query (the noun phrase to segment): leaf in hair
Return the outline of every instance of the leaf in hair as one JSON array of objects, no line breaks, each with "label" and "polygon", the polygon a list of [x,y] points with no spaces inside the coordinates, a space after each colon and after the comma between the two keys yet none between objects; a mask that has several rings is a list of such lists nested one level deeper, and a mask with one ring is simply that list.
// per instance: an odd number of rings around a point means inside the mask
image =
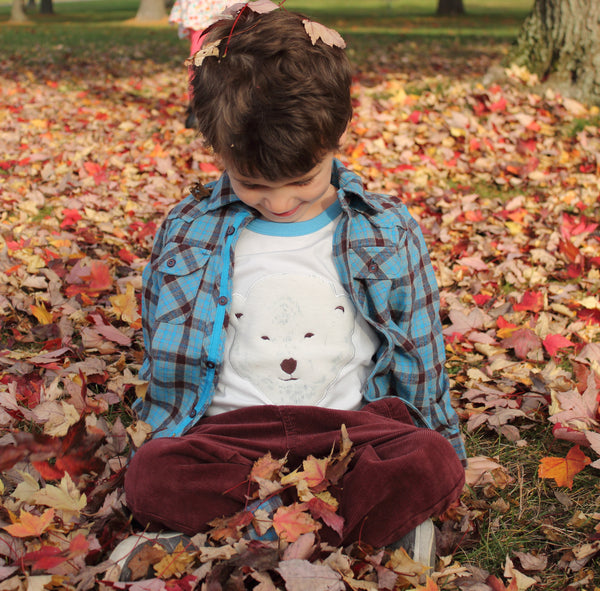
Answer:
[{"label": "leaf in hair", "polygon": [[255,0],[247,3],[236,3],[226,8],[223,13],[225,15],[234,16],[246,6],[254,12],[262,14],[267,13],[280,8],[280,6],[270,0]]},{"label": "leaf in hair", "polygon": [[338,32],[323,25],[317,22],[312,21],[304,18],[303,23],[306,31],[310,37],[313,45],[320,39],[327,45],[336,47],[345,48],[346,44],[344,40]]},{"label": "leaf in hair", "polygon": [[199,67],[197,66],[201,66],[205,58],[213,56],[215,57],[219,57],[219,45],[222,40],[219,40],[202,47],[194,55],[190,57],[185,60],[185,65],[189,67],[193,65]]}]

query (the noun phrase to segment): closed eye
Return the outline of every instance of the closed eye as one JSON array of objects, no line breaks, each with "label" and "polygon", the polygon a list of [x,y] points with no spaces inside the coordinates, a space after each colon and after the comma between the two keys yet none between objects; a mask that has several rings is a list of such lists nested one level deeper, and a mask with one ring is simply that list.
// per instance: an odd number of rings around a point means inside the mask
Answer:
[{"label": "closed eye", "polygon": [[260,337],[262,338],[260,339],[265,340],[270,340],[270,338],[268,336],[264,335]]},{"label": "closed eye", "polygon": [[314,333],[309,332],[304,335],[304,338],[310,338],[314,336]]}]

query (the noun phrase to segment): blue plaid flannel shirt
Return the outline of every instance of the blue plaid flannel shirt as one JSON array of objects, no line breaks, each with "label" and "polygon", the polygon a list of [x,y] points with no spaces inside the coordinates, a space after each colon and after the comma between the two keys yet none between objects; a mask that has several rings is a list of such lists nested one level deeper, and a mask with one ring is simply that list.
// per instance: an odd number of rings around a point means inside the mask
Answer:
[{"label": "blue plaid flannel shirt", "polygon": [[[150,381],[145,397],[135,400],[134,407],[140,419],[150,424],[155,436],[178,436],[193,426],[206,412],[218,382],[222,363],[231,297],[234,249],[241,231],[256,214],[237,198],[225,172],[219,180],[206,186],[212,194],[203,200],[190,195],[172,209],[157,233],[150,261],[144,270],[142,312],[145,352],[140,378]],[[439,431],[450,441],[464,462],[465,452],[456,414],[451,405],[439,308],[439,295],[435,276],[420,228],[403,204],[388,196],[367,192],[359,177],[335,160],[332,172],[332,183],[337,189],[343,213],[334,235],[333,256],[341,281],[357,308],[381,338],[373,369],[364,387],[363,397],[366,402],[389,396],[398,396],[407,404],[422,425]]]}]

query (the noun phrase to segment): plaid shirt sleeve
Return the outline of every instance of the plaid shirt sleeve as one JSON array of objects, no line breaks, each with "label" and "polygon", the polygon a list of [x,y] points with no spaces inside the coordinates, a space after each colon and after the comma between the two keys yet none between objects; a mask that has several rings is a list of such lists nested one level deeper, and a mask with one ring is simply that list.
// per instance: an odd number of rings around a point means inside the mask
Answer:
[{"label": "plaid shirt sleeve", "polygon": [[375,367],[365,387],[364,396],[368,401],[387,396],[399,396],[416,412],[425,425],[440,432],[452,443],[463,462],[466,456],[457,415],[451,404],[448,376],[445,367],[445,348],[439,311],[439,296],[437,283],[423,235],[417,223],[410,215],[405,206],[382,195],[365,194],[366,199],[377,205],[379,211],[364,215],[356,212],[341,222],[334,248],[340,275],[357,307],[382,337],[382,344],[377,352]]}]

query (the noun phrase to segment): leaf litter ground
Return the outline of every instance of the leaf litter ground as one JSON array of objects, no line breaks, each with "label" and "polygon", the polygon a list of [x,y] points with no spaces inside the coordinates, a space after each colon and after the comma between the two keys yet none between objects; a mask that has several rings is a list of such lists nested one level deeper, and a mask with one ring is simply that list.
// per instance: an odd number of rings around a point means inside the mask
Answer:
[{"label": "leaf litter ground", "polygon": [[[252,477],[264,497],[283,487],[292,497],[275,519],[278,542],[250,542],[241,537],[250,525],[247,515],[228,516],[208,535],[196,536],[193,546],[166,556],[156,549],[143,558],[135,589],[245,588],[272,589],[525,589],[531,587],[593,589],[600,541],[598,400],[600,385],[600,111],[537,87],[535,77],[513,67],[495,82],[481,78],[500,53],[496,47],[461,55],[433,46],[426,57],[418,46],[407,43],[377,48],[364,57],[349,49],[359,64],[353,86],[356,116],[340,158],[364,177],[370,189],[398,195],[423,226],[441,288],[442,310],[453,396],[472,455],[463,499],[437,522],[440,557],[436,571],[425,583],[407,557],[366,547],[333,548],[318,542],[323,524],[339,527],[327,472],[342,463],[343,446],[327,458],[308,458],[303,470],[289,473],[278,457],[258,467]],[[0,453],[2,508],[0,515],[0,587],[62,589],[121,588],[107,559],[113,547],[132,532],[121,485],[128,450],[143,443],[148,428],[131,414],[130,404],[146,387],[136,376],[144,353],[139,321],[141,275],[158,223],[195,180],[214,180],[219,172],[195,133],[182,127],[186,99],[184,69],[114,53],[100,61],[72,58],[68,71],[50,68],[45,55],[22,66],[7,58],[1,62],[0,127],[4,144],[0,160]],[[530,519],[526,502],[535,491],[555,500],[545,514]],[[492,549],[489,540],[517,520],[525,536]],[[477,548],[497,553],[486,569]],[[261,514],[252,527],[270,526],[272,517]]]}]

